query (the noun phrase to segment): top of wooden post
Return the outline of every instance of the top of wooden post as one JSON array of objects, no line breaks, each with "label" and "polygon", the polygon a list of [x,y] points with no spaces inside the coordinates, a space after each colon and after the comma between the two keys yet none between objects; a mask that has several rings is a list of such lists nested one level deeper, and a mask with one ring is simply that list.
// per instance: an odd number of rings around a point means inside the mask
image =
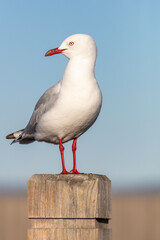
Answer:
[{"label": "top of wooden post", "polygon": [[28,181],[28,217],[31,218],[96,218],[111,219],[111,182],[106,176],[93,174],[70,174],[72,175],[64,174],[58,174],[54,175],[50,174],[36,174],[31,177]]}]

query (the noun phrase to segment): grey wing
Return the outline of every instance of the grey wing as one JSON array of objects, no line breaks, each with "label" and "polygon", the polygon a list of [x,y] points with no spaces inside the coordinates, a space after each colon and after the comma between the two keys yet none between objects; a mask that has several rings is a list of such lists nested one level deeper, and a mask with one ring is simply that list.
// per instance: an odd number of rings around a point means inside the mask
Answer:
[{"label": "grey wing", "polygon": [[[34,110],[32,115],[28,124],[24,130],[21,136],[20,143],[23,143],[23,140],[28,139],[34,139],[34,132],[35,134],[37,124],[39,120],[42,116],[44,114],[51,109],[54,105],[59,96],[60,88],[61,88],[61,84],[59,81],[57,84],[47,90],[41,97],[37,103]],[[25,141],[24,142],[25,144]]]}]

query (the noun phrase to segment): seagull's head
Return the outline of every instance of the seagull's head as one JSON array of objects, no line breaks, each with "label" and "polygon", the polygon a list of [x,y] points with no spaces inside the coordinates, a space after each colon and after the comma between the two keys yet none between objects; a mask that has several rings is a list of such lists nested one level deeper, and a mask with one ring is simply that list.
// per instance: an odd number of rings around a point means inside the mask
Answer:
[{"label": "seagull's head", "polygon": [[52,55],[61,53],[70,59],[74,57],[80,57],[84,58],[87,57],[96,58],[97,50],[96,45],[94,40],[91,36],[84,34],[76,34],[70,36],[63,41],[61,45],[57,48],[52,49],[48,51],[45,55],[46,56],[50,56]]}]

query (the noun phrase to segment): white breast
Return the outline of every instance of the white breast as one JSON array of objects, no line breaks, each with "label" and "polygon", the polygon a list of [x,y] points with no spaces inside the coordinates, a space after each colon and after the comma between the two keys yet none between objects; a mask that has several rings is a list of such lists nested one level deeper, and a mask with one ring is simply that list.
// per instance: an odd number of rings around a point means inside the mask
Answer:
[{"label": "white breast", "polygon": [[84,84],[74,84],[74,86],[67,83],[67,86],[62,84],[62,86],[59,97],[56,103],[52,109],[45,114],[44,114],[39,123],[37,128],[36,139],[40,141],[46,139],[46,141],[56,143],[58,144],[60,138],[64,142],[68,141],[81,135],[93,124],[97,117],[99,113],[101,106],[102,99],[100,90],[96,81],[93,78],[93,83],[88,85],[89,84],[82,85]]}]

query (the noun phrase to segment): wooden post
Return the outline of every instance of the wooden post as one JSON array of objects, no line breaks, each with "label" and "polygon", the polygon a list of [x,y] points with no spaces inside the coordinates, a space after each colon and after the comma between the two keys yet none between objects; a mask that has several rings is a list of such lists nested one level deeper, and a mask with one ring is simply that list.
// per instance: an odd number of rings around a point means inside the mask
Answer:
[{"label": "wooden post", "polygon": [[111,240],[111,231],[108,227],[108,223],[111,218],[111,181],[105,176],[93,174],[50,175],[46,174],[46,175],[40,174],[42,175],[33,175],[28,182],[28,218],[30,219],[31,227],[28,231],[28,240]]}]

